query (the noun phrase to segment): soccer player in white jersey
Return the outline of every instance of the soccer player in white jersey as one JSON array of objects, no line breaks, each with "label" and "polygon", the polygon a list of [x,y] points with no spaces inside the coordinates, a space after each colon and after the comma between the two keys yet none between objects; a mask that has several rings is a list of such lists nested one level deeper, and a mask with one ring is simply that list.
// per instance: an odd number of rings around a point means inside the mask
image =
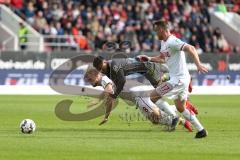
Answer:
[{"label": "soccer player in white jersey", "polygon": [[153,57],[149,57],[144,55],[142,56],[153,62],[166,63],[169,69],[170,81],[164,82],[155,89],[151,94],[151,100],[155,103],[164,96],[174,100],[175,105],[180,113],[188,120],[193,124],[198,131],[195,138],[202,138],[207,136],[207,132],[199,121],[196,116],[186,109],[186,102],[188,95],[188,87],[190,80],[190,75],[187,66],[186,62],[185,53],[187,53],[191,55],[197,67],[199,73],[204,73],[208,72],[207,68],[202,65],[200,61],[199,57],[194,47],[182,41],[171,34],[169,29],[168,22],[163,20],[160,20],[153,23],[153,28],[157,35],[158,39],[161,40],[161,44],[160,55]]}]

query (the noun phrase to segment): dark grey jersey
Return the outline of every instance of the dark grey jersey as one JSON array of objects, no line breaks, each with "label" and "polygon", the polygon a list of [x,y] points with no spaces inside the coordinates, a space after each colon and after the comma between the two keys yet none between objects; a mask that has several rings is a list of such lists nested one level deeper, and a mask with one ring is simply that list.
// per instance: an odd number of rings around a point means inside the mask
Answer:
[{"label": "dark grey jersey", "polygon": [[162,73],[165,72],[163,67],[162,69],[160,66],[161,65],[151,62],[140,62],[133,58],[127,58],[125,59],[121,58],[119,59],[115,59],[108,61],[108,69],[106,73],[103,73],[106,75],[113,81],[116,87],[114,92],[113,97],[116,98],[123,89],[124,85],[126,81],[126,76],[131,74],[138,73],[142,74],[149,80],[151,84],[155,87],[157,86],[161,78]]}]

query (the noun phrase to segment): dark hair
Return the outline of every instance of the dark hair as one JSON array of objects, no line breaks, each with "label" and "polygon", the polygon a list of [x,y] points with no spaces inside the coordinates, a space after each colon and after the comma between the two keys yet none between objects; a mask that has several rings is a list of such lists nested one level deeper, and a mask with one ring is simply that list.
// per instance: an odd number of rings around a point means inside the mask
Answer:
[{"label": "dark hair", "polygon": [[93,65],[96,69],[100,71],[102,67],[104,58],[102,56],[98,56],[96,57],[95,57],[93,61]]},{"label": "dark hair", "polygon": [[153,28],[155,31],[159,29],[160,28],[166,29],[165,30],[169,28],[168,22],[164,20],[156,20],[158,21],[154,21],[153,24]]}]

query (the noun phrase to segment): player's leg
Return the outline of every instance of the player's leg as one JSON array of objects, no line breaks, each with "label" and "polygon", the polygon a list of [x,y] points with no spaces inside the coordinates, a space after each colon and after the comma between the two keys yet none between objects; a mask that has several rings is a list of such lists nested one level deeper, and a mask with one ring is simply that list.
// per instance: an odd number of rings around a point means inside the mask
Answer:
[{"label": "player's leg", "polygon": [[149,97],[137,97],[135,98],[136,102],[137,107],[138,106],[140,110],[152,123],[157,124],[158,124],[158,122],[160,115],[159,109],[156,106],[156,105],[151,102]]},{"label": "player's leg", "polygon": [[176,117],[177,116],[176,111],[175,109],[174,111],[174,107],[170,106],[169,103],[162,99],[160,99],[155,103],[160,109],[161,110],[174,117]]},{"label": "player's leg", "polygon": [[188,94],[188,88],[189,80],[187,79],[177,79],[171,78],[173,79],[168,82],[174,86],[172,90],[166,93],[165,96],[169,96],[173,99],[175,100],[175,106],[176,106],[178,111],[183,115],[185,119],[189,120],[196,128],[198,131],[196,138],[201,138],[207,136],[207,135],[206,131],[198,120],[194,113],[186,109],[186,102]]},{"label": "player's leg", "polygon": [[[160,99],[156,102],[157,107],[161,108],[159,109],[169,114],[170,115],[172,115],[172,113],[176,113],[177,109],[175,105],[169,105],[169,103],[167,101]],[[179,120],[180,123],[179,124],[183,126],[190,132],[192,132],[192,128],[191,124],[188,120],[181,118]]]},{"label": "player's leg", "polygon": [[202,138],[207,136],[207,132],[206,131],[202,125],[199,121],[194,113],[191,113],[188,109],[187,110],[185,106],[186,104],[186,100],[181,100],[183,99],[179,98],[174,101],[178,111],[188,120],[194,125],[198,132],[197,131],[196,138]]},{"label": "player's leg", "polygon": [[[193,112],[197,115],[198,113],[198,111],[196,107],[191,103],[189,99],[187,99],[186,104],[186,108]],[[193,89],[192,82],[192,78],[191,76],[190,81],[188,87],[188,92],[191,93]]]},{"label": "player's leg", "polygon": [[[152,92],[150,96],[152,102],[155,103],[160,99],[161,99],[165,92],[166,94],[169,90],[170,92],[172,88],[171,86],[167,87],[169,86],[167,85],[171,85],[166,82],[163,83],[159,85],[161,86],[159,86],[154,90]],[[171,112],[170,116],[173,118],[171,128],[171,130],[175,130],[176,127],[178,123],[179,119],[178,114],[177,116],[176,112]],[[169,110],[169,106],[170,107],[172,106],[166,105],[164,106],[168,109],[165,110]],[[163,94],[160,94],[159,95],[158,90],[160,91],[160,89]]]},{"label": "player's leg", "polygon": [[172,123],[172,117],[171,117],[167,114],[164,112],[160,110],[151,102],[150,97],[136,97],[136,103],[139,109],[143,115],[147,118],[154,124],[160,124],[170,126]]}]

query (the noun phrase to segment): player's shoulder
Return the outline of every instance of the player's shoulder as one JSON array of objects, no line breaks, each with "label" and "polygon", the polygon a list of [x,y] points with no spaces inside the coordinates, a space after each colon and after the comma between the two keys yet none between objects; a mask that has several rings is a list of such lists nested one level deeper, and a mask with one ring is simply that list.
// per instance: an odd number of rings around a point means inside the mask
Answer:
[{"label": "player's shoulder", "polygon": [[173,35],[172,35],[168,38],[167,42],[170,43],[177,43],[180,39]]},{"label": "player's shoulder", "polygon": [[103,77],[102,75],[101,84],[104,88],[107,86],[107,84],[111,83],[112,85],[112,80],[108,77],[105,75]]},{"label": "player's shoulder", "polygon": [[186,43],[184,42],[180,39],[176,37],[173,35],[172,34],[169,38],[168,42],[168,46],[176,48],[175,47],[179,48],[178,47],[184,46],[183,45]]},{"label": "player's shoulder", "polygon": [[174,44],[174,43],[176,40],[178,38],[173,35],[170,35],[167,39],[166,41],[162,40],[161,41],[161,45],[169,45]]},{"label": "player's shoulder", "polygon": [[102,81],[109,82],[111,82],[111,79],[105,75],[103,76],[102,77]]}]

